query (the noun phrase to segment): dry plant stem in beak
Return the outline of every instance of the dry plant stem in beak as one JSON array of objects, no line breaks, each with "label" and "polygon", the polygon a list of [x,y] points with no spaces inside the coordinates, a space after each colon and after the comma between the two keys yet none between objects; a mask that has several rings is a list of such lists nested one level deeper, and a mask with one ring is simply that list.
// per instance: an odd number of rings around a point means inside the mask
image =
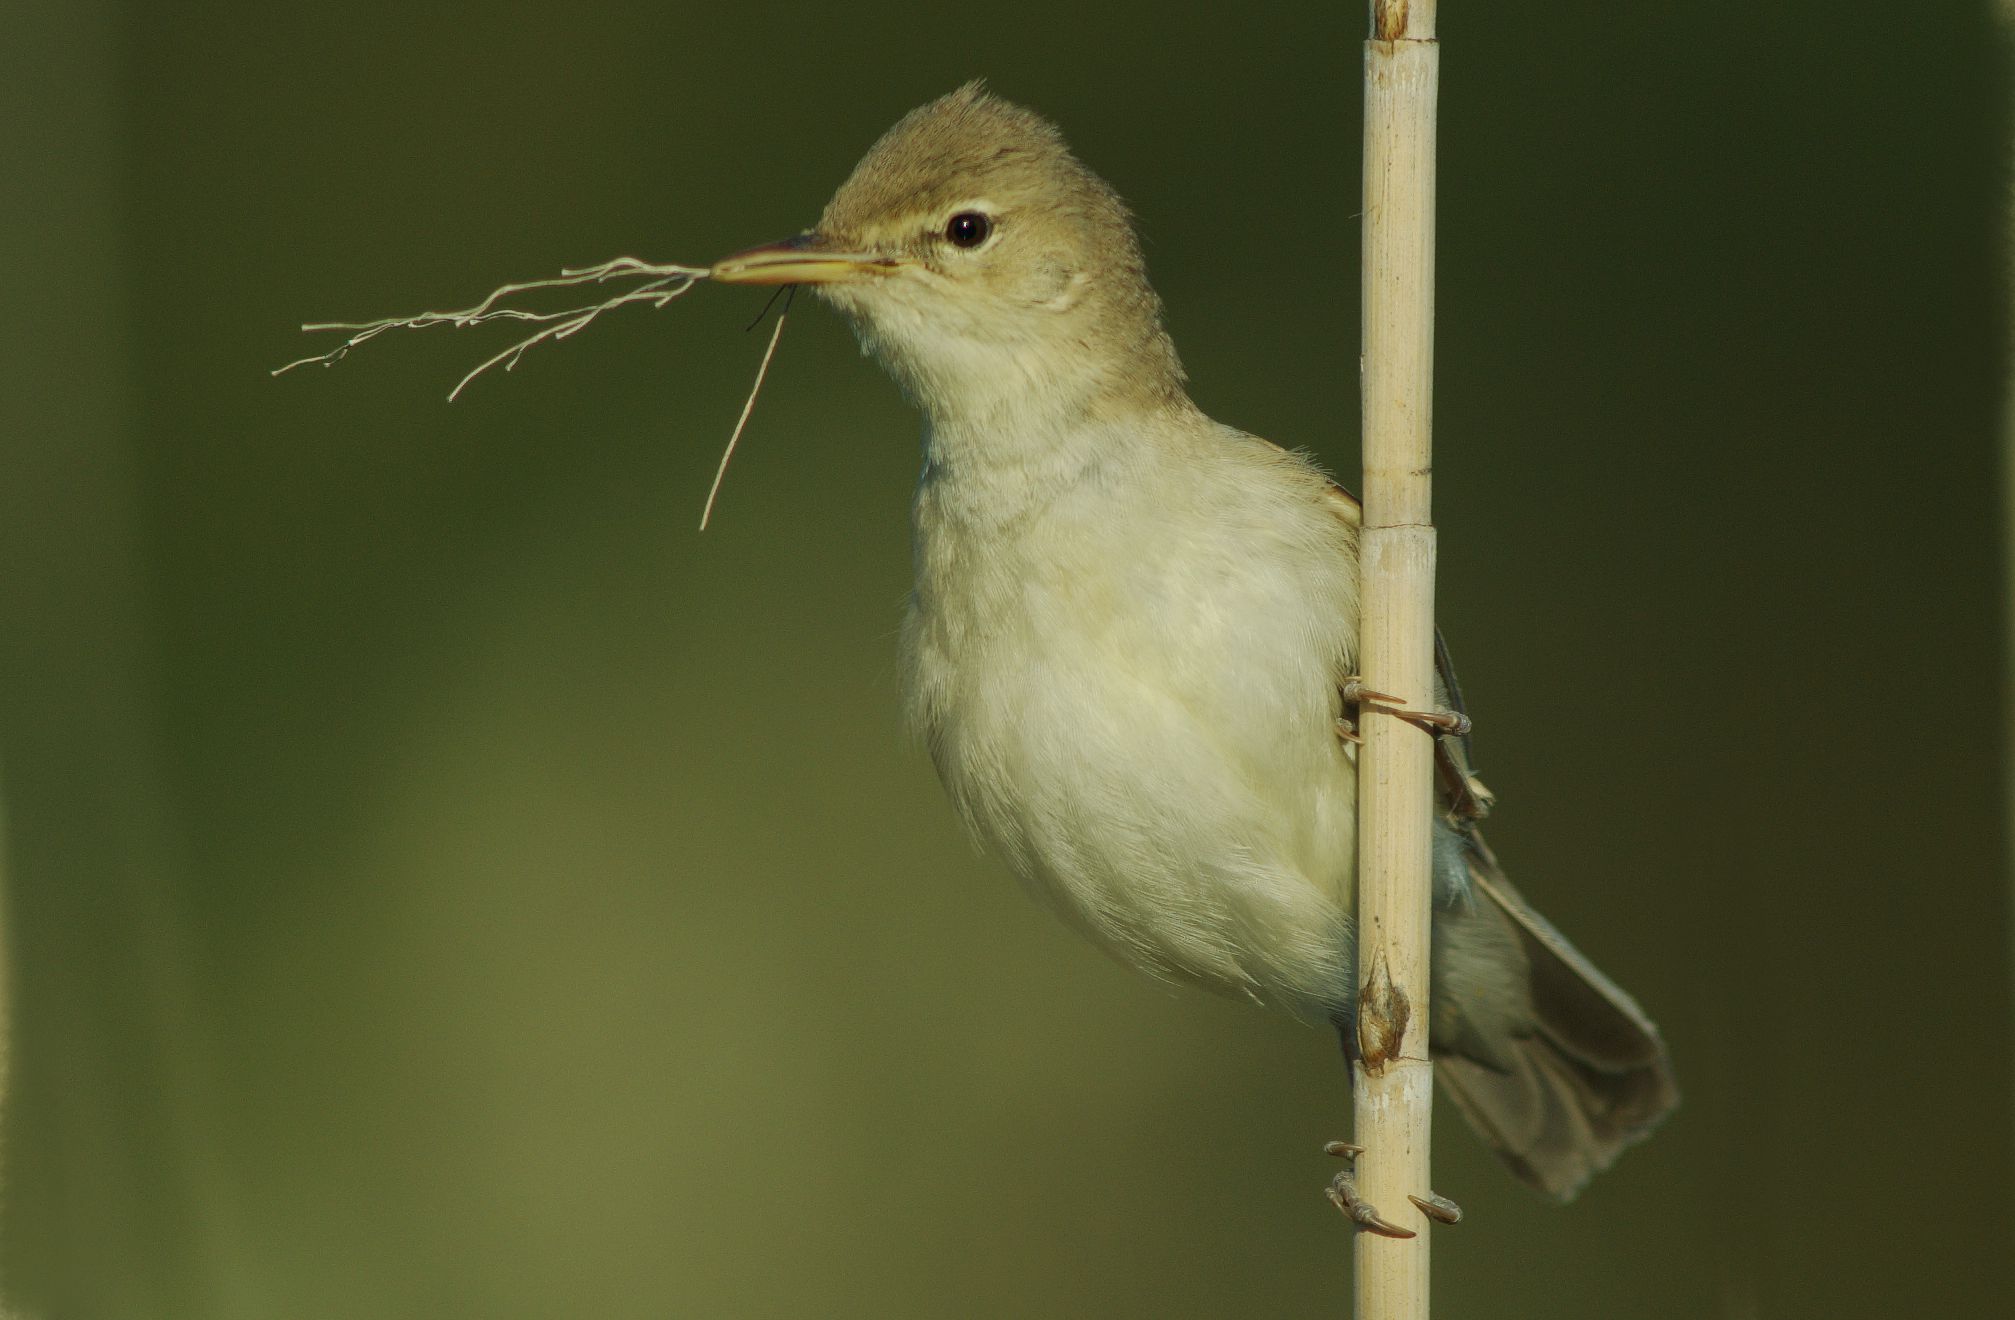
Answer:
[{"label": "dry plant stem in beak", "polygon": [[[579,331],[604,312],[629,303],[647,303],[660,308],[710,275],[706,269],[670,263],[650,263],[626,256],[593,266],[564,269],[558,277],[502,285],[473,307],[354,323],[310,323],[301,327],[305,332],[350,331],[354,333],[334,350],[287,364],[270,373],[276,376],[305,364],[334,365],[354,348],[388,330],[425,328],[441,324],[461,328],[494,320],[513,320],[541,323],[544,327],[477,366],[460,380],[448,396],[452,402],[472,379],[501,362],[510,371],[528,349],[544,341],[563,339]],[[503,306],[504,300],[528,291],[588,284],[606,284],[627,280],[643,281],[595,304],[546,312]]]},{"label": "dry plant stem in beak", "polygon": [[822,239],[815,234],[808,234],[747,250],[716,262],[709,273],[716,282],[755,285],[826,284],[853,282],[885,275],[897,269],[897,259],[868,253],[825,250]]},{"label": "dry plant stem in beak", "polygon": [[789,309],[789,295],[786,294],[785,306],[778,312],[776,323],[744,405],[721,457],[703,509],[699,530],[704,532],[707,528],[730,461],[751,415],[782,333]]},{"label": "dry plant stem in beak", "polygon": [[[464,376],[447,396],[451,403],[474,378],[501,362],[510,371],[527,350],[543,341],[563,339],[583,329],[604,312],[629,303],[647,303],[658,308],[689,291],[699,281],[711,277],[709,269],[670,263],[650,263],[624,256],[595,266],[563,269],[558,277],[503,284],[472,307],[360,322],[308,323],[303,331],[351,331],[349,338],[330,352],[294,361],[270,372],[275,376],[308,364],[332,366],[358,346],[391,329],[419,329],[440,325],[462,328],[494,320],[515,320],[542,324],[542,328],[486,360]],[[595,304],[544,312],[503,305],[518,294],[550,288],[607,284],[627,280],[642,281]],[[785,314],[780,312],[754,381],[720,461],[704,507],[699,529],[706,530],[729,462],[748,423],[782,333]],[[816,274],[799,274],[786,278],[749,278],[738,282],[778,284],[819,281]],[[741,256],[750,259],[771,249],[757,249]],[[788,244],[777,244],[774,249],[797,251]],[[845,260],[827,257],[828,265]]]}]

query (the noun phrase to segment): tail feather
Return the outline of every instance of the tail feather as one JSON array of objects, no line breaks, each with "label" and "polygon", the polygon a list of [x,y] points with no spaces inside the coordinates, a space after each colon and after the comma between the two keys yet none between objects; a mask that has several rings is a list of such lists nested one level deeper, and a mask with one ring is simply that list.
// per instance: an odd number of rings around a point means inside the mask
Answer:
[{"label": "tail feather", "polygon": [[1665,1046],[1656,1026],[1632,998],[1591,963],[1512,888],[1478,835],[1468,836],[1470,883],[1511,926],[1530,966],[1531,1026],[1483,1060],[1456,1053],[1437,1055],[1437,1073],[1449,1095],[1475,1129],[1523,1182],[1562,1201],[1572,1198],[1593,1175],[1607,1168],[1625,1149],[1648,1136],[1678,1102],[1679,1095]]},{"label": "tail feather", "polygon": [[1669,1070],[1659,1065],[1619,1073],[1602,1071],[1569,1057],[1543,1032],[1517,1042],[1511,1069],[1502,1072],[1461,1056],[1438,1057],[1435,1070],[1444,1090],[1476,1131],[1521,1181],[1560,1201],[1572,1199],[1594,1175],[1609,1167],[1625,1149],[1648,1136],[1678,1100]]}]

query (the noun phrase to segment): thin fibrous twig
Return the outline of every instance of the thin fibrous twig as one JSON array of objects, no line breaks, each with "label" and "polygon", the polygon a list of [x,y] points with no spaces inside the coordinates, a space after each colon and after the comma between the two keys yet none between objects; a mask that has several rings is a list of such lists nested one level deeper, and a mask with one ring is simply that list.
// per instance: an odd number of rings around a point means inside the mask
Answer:
[{"label": "thin fibrous twig", "polygon": [[790,301],[787,297],[784,306],[779,312],[770,338],[755,378],[740,415],[724,450],[706,500],[699,526],[702,533],[706,530],[729,463],[749,419],[787,319]]},{"label": "thin fibrous twig", "polygon": [[[595,266],[563,269],[558,277],[505,284],[471,308],[352,323],[334,322],[305,324],[303,331],[353,331],[348,340],[330,352],[298,360],[272,371],[274,376],[307,364],[333,365],[361,344],[393,328],[419,329],[444,324],[459,328],[502,319],[542,323],[545,327],[481,363],[462,378],[447,397],[452,402],[475,377],[501,362],[510,371],[527,350],[541,342],[563,339],[586,327],[602,313],[629,303],[646,302],[660,308],[709,275],[706,269],[667,263],[648,263],[632,257],[621,257]],[[505,299],[522,292],[557,287],[604,283],[620,279],[643,279],[647,282],[595,304],[549,312],[538,312],[498,305]]]},{"label": "thin fibrous twig", "polygon": [[785,298],[785,310],[788,311],[790,304],[790,297],[794,296],[797,285],[784,285],[778,287],[764,304],[759,312],[744,329],[744,333],[755,328],[765,318],[780,297]]},{"label": "thin fibrous twig", "polygon": [[[622,256],[596,266],[564,269],[558,277],[502,284],[474,307],[361,322],[332,322],[303,324],[303,331],[352,331],[350,337],[332,351],[292,362],[270,372],[275,376],[307,364],[334,365],[358,346],[388,330],[448,325],[459,329],[497,319],[541,323],[543,328],[482,362],[462,378],[447,396],[451,403],[474,378],[501,362],[509,372],[529,348],[545,341],[563,339],[583,329],[604,312],[629,303],[645,302],[660,307],[687,292],[710,271],[671,263],[654,264]],[[730,461],[751,416],[779,342],[790,305],[791,285],[775,294],[749,328],[753,329],[780,295],[785,299],[747,398],[722,455],[702,512],[700,531],[707,528]],[[592,305],[544,313],[500,305],[504,300],[522,292],[558,287],[605,283],[619,279],[642,279],[647,282]]]}]

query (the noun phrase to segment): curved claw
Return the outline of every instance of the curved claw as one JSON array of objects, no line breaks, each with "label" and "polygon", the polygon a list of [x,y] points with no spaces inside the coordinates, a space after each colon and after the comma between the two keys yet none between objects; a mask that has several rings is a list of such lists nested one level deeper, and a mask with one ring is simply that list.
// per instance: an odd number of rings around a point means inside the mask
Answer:
[{"label": "curved claw", "polygon": [[1464,1216],[1461,1208],[1451,1200],[1430,1191],[1426,1198],[1409,1195],[1409,1199],[1422,1214],[1439,1224],[1452,1225],[1460,1222]]},{"label": "curved claw", "polygon": [[[1346,1170],[1336,1175],[1325,1190],[1327,1197],[1337,1209],[1362,1229],[1395,1239],[1408,1239],[1418,1236],[1415,1232],[1396,1225],[1385,1219],[1376,1208],[1360,1196],[1351,1180],[1350,1171]],[[1364,1147],[1336,1139],[1324,1144],[1324,1152],[1351,1162],[1363,1152]]]},{"label": "curved claw", "polygon": [[1375,705],[1380,711],[1405,721],[1435,736],[1465,736],[1472,730],[1472,723],[1467,715],[1458,710],[1421,710],[1410,708],[1397,696],[1368,688],[1360,677],[1352,676],[1344,680],[1339,689],[1343,705]]},{"label": "curved claw", "polygon": [[1407,710],[1397,710],[1390,712],[1411,723],[1431,734],[1461,737],[1471,732],[1473,725],[1469,717],[1459,712],[1444,710],[1423,711]]},{"label": "curved claw", "polygon": [[1384,1219],[1374,1206],[1362,1199],[1356,1191],[1347,1174],[1339,1172],[1326,1189],[1326,1196],[1338,1210],[1364,1230],[1397,1239],[1411,1239],[1418,1235],[1414,1231],[1403,1228]]},{"label": "curved claw", "polygon": [[1401,699],[1394,695],[1370,689],[1364,683],[1360,677],[1352,676],[1344,680],[1340,690],[1343,702],[1347,704],[1359,704],[1368,701],[1391,705],[1398,705]]}]

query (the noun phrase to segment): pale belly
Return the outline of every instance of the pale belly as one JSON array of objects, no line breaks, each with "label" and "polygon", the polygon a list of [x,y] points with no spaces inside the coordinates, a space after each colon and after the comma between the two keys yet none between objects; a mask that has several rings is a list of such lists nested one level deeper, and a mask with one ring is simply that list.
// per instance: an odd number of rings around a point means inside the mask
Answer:
[{"label": "pale belly", "polygon": [[[1065,919],[1121,958],[1160,975],[1254,998],[1312,1018],[1325,1017],[1347,997],[1356,779],[1349,750],[1336,739],[1333,666],[1303,629],[1280,635],[1219,632],[1122,599],[1059,602],[1023,582],[1010,607],[970,621],[914,616],[906,632],[913,712],[955,805],[979,837]],[[1083,612],[1077,624],[1059,623],[1055,614]]]}]

